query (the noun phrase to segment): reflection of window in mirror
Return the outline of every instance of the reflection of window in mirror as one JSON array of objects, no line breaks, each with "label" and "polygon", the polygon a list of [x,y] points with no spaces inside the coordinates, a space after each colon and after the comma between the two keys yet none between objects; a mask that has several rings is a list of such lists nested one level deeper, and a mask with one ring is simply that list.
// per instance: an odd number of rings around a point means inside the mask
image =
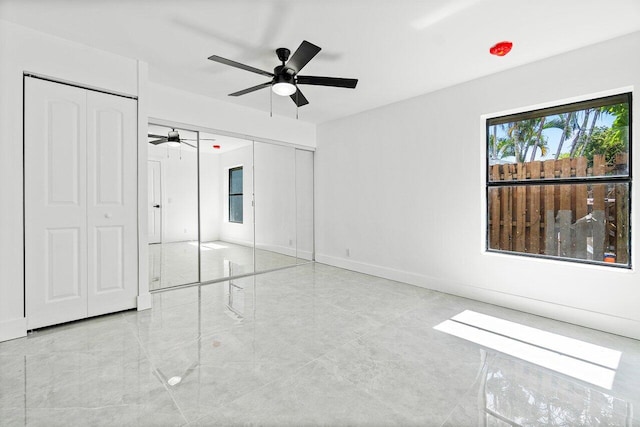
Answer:
[{"label": "reflection of window in mirror", "polygon": [[228,194],[229,218],[229,222],[238,223],[243,223],[243,167],[242,166],[229,169],[229,183]]}]

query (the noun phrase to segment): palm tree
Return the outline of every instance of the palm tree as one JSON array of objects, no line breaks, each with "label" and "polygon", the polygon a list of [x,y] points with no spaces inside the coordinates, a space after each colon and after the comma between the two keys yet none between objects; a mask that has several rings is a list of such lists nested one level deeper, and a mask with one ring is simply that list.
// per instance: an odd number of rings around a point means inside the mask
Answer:
[{"label": "palm tree", "polygon": [[577,157],[583,156],[586,147],[590,144],[597,119],[598,119],[603,109],[599,108],[594,110],[593,109],[594,115],[588,133],[585,134],[584,140],[580,148],[580,151]]},{"label": "palm tree", "polygon": [[571,147],[569,157],[573,158],[576,154],[579,143],[582,137],[584,136],[588,122],[590,116],[593,109],[586,109],[582,111],[584,112],[584,117],[581,125],[578,129],[571,144]]},{"label": "palm tree", "polygon": [[576,117],[574,112],[570,112],[566,114],[561,114],[556,118],[552,119],[549,124],[549,127],[554,127],[562,130],[557,150],[554,159],[558,160],[564,143],[566,139],[570,136],[572,127],[575,123]]},{"label": "palm tree", "polygon": [[542,156],[545,156],[547,151],[546,140],[542,135],[542,131],[549,127],[545,123],[547,117],[542,117],[539,122],[535,140],[529,161],[533,162],[535,159],[537,148],[540,148]]},{"label": "palm tree", "polygon": [[515,158],[518,163],[526,161],[527,152],[535,140],[537,123],[540,119],[529,119],[507,124],[507,131],[508,139],[513,148]]}]

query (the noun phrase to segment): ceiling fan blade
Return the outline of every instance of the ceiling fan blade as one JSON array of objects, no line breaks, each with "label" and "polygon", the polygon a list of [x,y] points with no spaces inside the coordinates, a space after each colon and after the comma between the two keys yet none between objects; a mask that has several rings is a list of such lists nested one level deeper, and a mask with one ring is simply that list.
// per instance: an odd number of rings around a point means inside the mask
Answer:
[{"label": "ceiling fan blade", "polygon": [[294,94],[290,95],[291,98],[294,102],[299,107],[309,104],[309,102],[299,89],[298,87],[297,90]]},{"label": "ceiling fan blade", "polygon": [[290,58],[288,62],[286,63],[285,68],[292,70],[296,74],[316,55],[320,52],[321,48],[305,40],[300,45],[298,48]]},{"label": "ceiling fan blade", "polygon": [[214,55],[211,55],[208,59],[216,62],[234,67],[255,73],[271,77],[275,76],[273,73],[255,68],[244,64]]},{"label": "ceiling fan blade", "polygon": [[229,96],[239,96],[253,92],[257,90],[262,89],[266,87],[271,86],[272,82],[268,82],[252,87],[236,92],[229,94]]},{"label": "ceiling fan blade", "polygon": [[157,140],[149,141],[149,143],[156,145],[161,144],[169,141],[168,140],[168,139],[164,137],[162,138]]},{"label": "ceiling fan blade", "polygon": [[318,85],[325,86],[329,86],[347,88],[355,88],[358,82],[358,79],[337,78],[333,77],[306,76],[305,76],[297,76],[296,80],[298,84]]},{"label": "ceiling fan blade", "polygon": [[162,135],[152,134],[148,134],[148,137],[151,138],[166,138],[166,136]]},{"label": "ceiling fan blade", "polygon": [[184,144],[193,148],[197,148],[197,145],[192,144],[185,141],[186,140],[181,139],[180,142],[180,143]]}]

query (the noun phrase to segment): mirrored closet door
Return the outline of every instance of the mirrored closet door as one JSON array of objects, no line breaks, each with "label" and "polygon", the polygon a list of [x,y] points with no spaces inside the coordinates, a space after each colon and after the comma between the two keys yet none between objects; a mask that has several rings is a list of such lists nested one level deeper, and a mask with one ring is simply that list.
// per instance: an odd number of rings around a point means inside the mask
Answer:
[{"label": "mirrored closet door", "polygon": [[198,162],[198,133],[193,131],[150,124],[148,130],[148,201],[147,206],[149,235],[149,260],[150,286],[151,290],[198,282],[199,278],[198,247],[198,176],[197,172]]},{"label": "mirrored closet door", "polygon": [[298,263],[305,263],[315,260],[314,243],[314,152],[300,149],[295,149],[295,176],[296,218],[296,257]]},{"label": "mirrored closet door", "polygon": [[208,132],[149,124],[149,178],[148,193],[150,290],[155,290],[196,283],[204,283],[282,268],[313,260],[313,152],[286,145],[260,142]]},{"label": "mirrored closet door", "polygon": [[255,146],[255,241],[256,271],[267,271],[296,264],[296,189],[295,148],[287,146],[256,142]]},{"label": "mirrored closet door", "polygon": [[201,282],[254,273],[254,240],[253,189],[253,141],[200,132],[200,209],[201,243],[200,247],[201,271]]}]

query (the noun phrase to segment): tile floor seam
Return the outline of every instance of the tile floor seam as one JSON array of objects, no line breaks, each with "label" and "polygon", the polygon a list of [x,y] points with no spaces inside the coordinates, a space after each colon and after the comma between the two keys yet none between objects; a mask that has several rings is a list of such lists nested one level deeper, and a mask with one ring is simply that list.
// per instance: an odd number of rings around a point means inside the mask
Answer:
[{"label": "tile floor seam", "polygon": [[[367,337],[377,332],[383,328],[383,327],[388,326],[395,320],[404,315],[419,308],[417,306],[413,308],[396,316],[391,316],[391,318],[377,326],[367,328],[367,331],[352,338],[350,338],[342,344],[317,357],[312,359],[310,363],[319,359],[345,345],[355,342],[360,339]],[[358,313],[346,310],[339,306],[335,306],[328,302],[326,304],[351,314],[358,314]]]},{"label": "tile floor seam", "polygon": [[[235,402],[244,397],[250,394],[255,393],[269,386],[283,382],[295,376],[296,372],[301,370],[305,367],[312,363],[315,359],[309,361],[303,365],[295,369],[290,375],[269,381],[251,390],[246,392],[239,395],[235,398],[224,404],[220,405],[217,409],[228,407]],[[208,413],[203,415],[193,420],[188,422],[185,426],[189,424],[198,422],[198,421],[208,417],[212,414]]]},{"label": "tile floor seam", "polygon": [[[190,345],[196,343],[203,338],[209,337],[209,336],[226,332],[231,329],[227,328],[228,329],[224,329],[206,334],[201,334],[199,337],[176,343],[166,347],[161,348],[163,351],[167,352],[178,349],[182,347]],[[146,349],[148,347],[148,343],[143,345],[142,341],[139,341],[141,345]]]},{"label": "tile floor seam", "polygon": [[[395,414],[405,418],[403,414],[399,412],[394,408],[390,406],[385,403],[380,399],[374,395],[370,393],[367,389],[360,386],[345,376],[338,376],[349,383],[355,388],[364,392],[371,398],[380,403],[382,406],[387,408],[394,412]],[[336,352],[342,347],[346,347],[347,345],[351,344],[351,341],[345,343],[322,355],[313,360],[314,363],[324,358],[330,365],[335,366],[340,366],[338,364],[327,357],[326,356],[331,353]],[[325,370],[329,370],[327,369],[321,364],[321,365]]]},{"label": "tile floor seam", "polygon": [[30,407],[27,409],[33,409],[44,410],[42,409],[51,410],[68,410],[72,409],[93,410],[98,410],[110,408],[118,408],[122,407],[126,408],[129,404],[124,403],[122,404],[117,404],[98,406],[84,406],[80,405],[66,406],[46,406]]},{"label": "tile floor seam", "polygon": [[[138,336],[132,324],[128,324],[129,330],[134,336],[136,339],[140,348],[141,348],[147,361],[152,369],[152,374],[153,372],[155,378],[158,379],[154,372],[157,372],[157,367],[151,359],[149,354],[147,350],[143,345]],[[182,409],[176,400],[171,391],[165,383],[161,382],[165,391],[166,391],[185,422],[189,422],[188,421]]]},{"label": "tile floor seam", "polygon": [[[484,369],[487,365],[490,357],[494,357],[485,350],[481,348],[480,351],[483,352],[482,364],[478,367],[478,372],[475,378],[470,384],[468,388],[463,392],[465,393],[460,393],[460,399],[464,399],[469,393],[472,389],[476,388],[479,381],[484,373]],[[440,427],[444,427],[461,403],[458,401],[452,408],[451,410],[444,420]]]},{"label": "tile floor seam", "polygon": [[382,323],[378,326],[370,328],[370,330],[362,334],[350,341],[350,342],[361,338],[365,338],[387,326],[390,326],[394,321],[403,316],[409,313],[418,309],[419,308],[415,307],[405,312],[400,314],[396,316],[391,316],[386,322]]}]

